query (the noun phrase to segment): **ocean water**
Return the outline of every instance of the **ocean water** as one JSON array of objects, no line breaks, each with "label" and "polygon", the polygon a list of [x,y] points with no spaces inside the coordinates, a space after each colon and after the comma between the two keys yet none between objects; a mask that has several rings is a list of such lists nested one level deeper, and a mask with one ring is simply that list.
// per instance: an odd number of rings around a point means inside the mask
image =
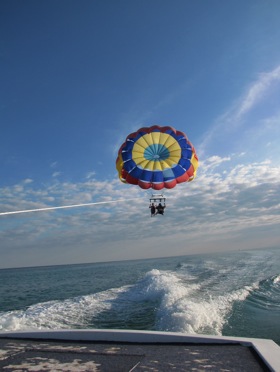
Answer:
[{"label": "ocean water", "polygon": [[0,269],[0,332],[24,330],[84,328],[154,330],[163,331],[265,338],[272,339],[280,345],[280,249],[267,249],[215,254],[117,262],[14,269]]}]

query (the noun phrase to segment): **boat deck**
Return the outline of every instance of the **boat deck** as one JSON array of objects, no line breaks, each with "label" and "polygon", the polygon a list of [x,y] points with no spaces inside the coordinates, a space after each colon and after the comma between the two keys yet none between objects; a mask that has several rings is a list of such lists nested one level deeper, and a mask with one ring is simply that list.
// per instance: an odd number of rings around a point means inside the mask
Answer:
[{"label": "boat deck", "polygon": [[269,370],[251,347],[238,344],[190,344],[186,343],[168,344],[147,344],[111,342],[98,342],[92,341],[82,342],[62,340],[35,340],[0,338],[0,371],[76,371],[104,371],[108,372],[127,371],[195,371],[252,371],[256,372]]}]

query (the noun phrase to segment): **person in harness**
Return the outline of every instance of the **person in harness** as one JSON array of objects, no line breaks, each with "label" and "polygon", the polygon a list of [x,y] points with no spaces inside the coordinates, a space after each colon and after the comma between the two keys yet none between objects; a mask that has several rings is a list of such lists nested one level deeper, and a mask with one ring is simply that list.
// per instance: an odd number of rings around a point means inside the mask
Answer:
[{"label": "person in harness", "polygon": [[155,203],[151,203],[149,207],[151,210],[151,217],[155,216],[156,212],[156,208],[154,204]]},{"label": "person in harness", "polygon": [[160,202],[156,208],[157,210],[156,214],[159,214],[164,215],[164,210],[166,206],[165,205],[164,203],[164,207]]}]

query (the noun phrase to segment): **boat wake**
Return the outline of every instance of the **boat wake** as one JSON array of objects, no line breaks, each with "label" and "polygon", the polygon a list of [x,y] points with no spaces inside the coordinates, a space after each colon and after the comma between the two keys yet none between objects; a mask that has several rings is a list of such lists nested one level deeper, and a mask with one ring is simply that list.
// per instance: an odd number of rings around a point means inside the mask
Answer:
[{"label": "boat wake", "polygon": [[[76,297],[61,301],[51,301],[35,304],[25,309],[0,313],[0,331],[7,331],[48,329],[93,328],[143,329],[178,332],[210,334],[221,335],[224,327],[232,311],[233,306],[236,302],[253,301],[256,306],[266,306],[270,297],[271,306],[279,306],[280,280],[279,275],[242,288],[236,288],[228,292],[209,287],[209,278],[201,281],[192,273],[181,269],[177,272],[154,269],[146,273],[144,277],[133,285],[114,288],[90,295]],[[208,289],[205,283],[208,282]]]}]

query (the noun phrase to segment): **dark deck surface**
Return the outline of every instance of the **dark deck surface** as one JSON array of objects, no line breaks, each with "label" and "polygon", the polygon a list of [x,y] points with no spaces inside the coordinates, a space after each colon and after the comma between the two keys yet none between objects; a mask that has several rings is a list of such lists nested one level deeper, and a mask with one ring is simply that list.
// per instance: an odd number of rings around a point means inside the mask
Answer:
[{"label": "dark deck surface", "polygon": [[67,371],[71,372],[98,371],[114,372],[123,371],[196,371],[248,371],[253,372],[268,371],[251,349],[250,347],[237,344],[215,345],[195,344],[146,344],[83,342],[8,339],[2,338],[0,342],[0,371],[53,371]]}]

